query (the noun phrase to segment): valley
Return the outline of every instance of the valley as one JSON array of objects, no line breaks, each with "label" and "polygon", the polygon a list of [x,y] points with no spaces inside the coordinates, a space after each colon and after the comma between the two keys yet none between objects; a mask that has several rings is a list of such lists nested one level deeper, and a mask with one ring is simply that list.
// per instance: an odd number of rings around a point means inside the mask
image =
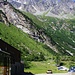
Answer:
[{"label": "valley", "polygon": [[[25,66],[25,71],[27,72],[31,72],[35,74],[42,73],[46,73],[47,70],[50,69],[54,72],[52,73],[64,73],[67,71],[62,71],[58,70],[56,65],[61,66],[63,65],[69,68],[72,66],[75,66],[75,34],[75,18],[64,18],[62,17],[61,19],[57,17],[47,16],[45,15],[49,12],[47,12],[42,15],[33,15],[32,13],[21,10],[19,10],[14,7],[8,1],[6,5],[3,4],[5,3],[0,3],[0,38],[9,44],[22,52],[22,54],[21,58],[24,62]],[[70,5],[72,2],[70,3],[69,1]],[[39,10],[42,11],[42,9]],[[73,5],[74,7],[74,2]],[[63,4],[62,2],[61,4]]]}]

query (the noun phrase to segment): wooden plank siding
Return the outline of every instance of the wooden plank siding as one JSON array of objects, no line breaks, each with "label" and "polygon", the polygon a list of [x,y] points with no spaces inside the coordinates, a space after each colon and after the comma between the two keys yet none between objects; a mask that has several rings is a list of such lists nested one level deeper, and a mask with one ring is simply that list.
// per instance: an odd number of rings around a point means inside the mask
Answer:
[{"label": "wooden plank siding", "polygon": [[14,64],[16,62],[20,62],[21,60],[21,52],[7,43],[5,42],[1,39],[0,40],[0,49],[5,52],[8,52],[10,54],[11,58],[11,64]]}]

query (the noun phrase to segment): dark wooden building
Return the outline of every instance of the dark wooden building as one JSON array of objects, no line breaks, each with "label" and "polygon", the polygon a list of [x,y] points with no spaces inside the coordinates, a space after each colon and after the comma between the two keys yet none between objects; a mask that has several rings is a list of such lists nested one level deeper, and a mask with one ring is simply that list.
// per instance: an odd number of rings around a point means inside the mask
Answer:
[{"label": "dark wooden building", "polygon": [[16,63],[14,62],[20,62],[21,60],[21,52],[7,43],[5,42],[1,39],[0,40],[0,75],[9,75],[10,73],[9,74],[10,71],[9,70],[11,69],[11,65],[14,64]]}]

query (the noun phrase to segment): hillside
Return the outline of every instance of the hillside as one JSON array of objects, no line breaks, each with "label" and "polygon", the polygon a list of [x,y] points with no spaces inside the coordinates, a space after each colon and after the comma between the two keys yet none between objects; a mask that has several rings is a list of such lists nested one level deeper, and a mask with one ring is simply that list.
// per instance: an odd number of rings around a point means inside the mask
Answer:
[{"label": "hillside", "polygon": [[[14,8],[10,3],[6,2],[7,3],[1,2],[0,5],[0,38],[5,41],[9,44],[16,48],[22,52],[22,60],[26,61],[25,62],[25,67],[27,68],[31,66],[31,69],[34,70],[34,69],[38,72],[35,68],[39,69],[40,68],[42,68],[42,70],[46,70],[53,67],[49,66],[47,69],[46,65],[49,63],[54,63],[51,65],[55,65],[59,63],[60,63],[60,62],[57,57],[59,57],[60,60],[65,62],[65,61],[69,63],[65,64],[66,65],[70,66],[69,67],[73,64],[74,66],[75,62],[74,64],[75,58],[74,60],[75,52],[75,37],[74,39],[75,35],[75,19],[62,19],[51,17],[43,16],[45,15],[39,16],[35,16],[29,13],[22,11],[20,11]],[[58,71],[56,66],[54,66],[53,70],[54,72]],[[45,66],[39,67],[38,68],[37,64],[38,63],[40,62],[40,66],[45,64]],[[59,61],[58,63],[56,62]],[[32,63],[31,65],[30,62]],[[34,61],[32,62],[30,61]],[[35,62],[36,60],[37,62]],[[29,61],[29,65],[28,64]]]},{"label": "hillside", "polygon": [[[37,24],[33,23],[31,19],[30,19],[25,15],[23,14],[19,11],[14,8],[10,5],[9,6],[9,2],[8,4],[3,7],[11,7],[10,11],[7,13],[8,12],[5,13],[1,8],[0,15],[0,38],[1,38],[5,41],[19,50],[23,52],[22,57],[23,59],[28,60],[44,60],[46,57],[46,59],[50,57],[50,56],[54,56],[52,55],[56,53],[55,52],[45,44],[41,43],[43,42],[38,42],[38,40],[39,39],[40,40],[39,38],[38,39],[34,39],[36,38],[33,38],[37,36],[32,37],[31,34],[18,27],[19,25],[21,27],[22,25],[25,29],[26,30],[28,30],[26,28],[28,27],[26,26],[33,24],[31,25],[35,24],[33,27]],[[10,12],[15,13],[16,16],[19,14],[18,18],[13,19],[14,17],[15,16],[10,15],[8,15],[12,13]],[[39,33],[39,29],[38,31],[37,27],[35,27],[36,33],[37,33]],[[41,36],[39,37],[42,37],[41,33],[37,35],[39,36],[37,37]],[[35,30],[29,29],[33,31],[34,34],[34,31]],[[25,21],[23,20],[26,19]],[[18,23],[17,21],[18,19]],[[3,6],[3,3],[2,4]],[[42,58],[43,57],[45,58]]]},{"label": "hillside", "polygon": [[[8,3],[5,6],[2,2],[1,4],[1,8],[0,6],[1,11],[0,14],[1,12],[0,18],[1,16],[1,22],[5,23],[7,26],[11,26],[9,25],[12,24],[16,26],[16,27],[20,29],[24,32],[28,34],[30,38],[31,38],[35,41],[39,43],[41,43],[47,46],[47,48],[48,48],[53,52],[57,53],[61,55],[63,54],[66,55],[73,55],[71,56],[75,55],[75,47],[74,43],[75,45],[74,32],[75,27],[74,23],[74,19],[70,20],[66,19],[65,20],[56,18],[41,16],[37,16],[37,17],[29,13],[20,12],[20,11],[15,9],[13,6]],[[33,49],[31,48],[29,49],[35,50],[33,47]],[[34,46],[35,45],[31,46],[34,47]],[[12,36],[14,36],[13,34]],[[28,46],[27,48],[29,48]]]},{"label": "hillside", "polygon": [[55,45],[57,49],[60,53],[65,54],[73,54],[71,55],[75,54],[74,50],[75,52],[74,48],[75,50],[75,44],[74,46],[75,42],[74,36],[75,38],[74,29],[75,31],[74,27],[75,28],[74,22],[75,24],[75,20],[74,19],[68,20],[70,19],[64,19],[66,20],[51,17],[39,16],[36,17],[29,13],[25,13],[27,16],[28,14],[28,18],[29,16],[33,21],[34,22],[37,24],[38,24],[38,26],[42,28],[44,30],[44,34],[45,32],[47,36],[50,37],[51,41],[50,41],[54,48]]},{"label": "hillside", "polygon": [[[13,46],[19,50],[22,51],[23,54],[22,54],[24,58],[26,55],[27,57],[31,55],[33,55],[33,54],[36,55],[38,57],[38,54],[39,56],[43,53],[44,56],[47,57],[47,56],[52,56],[53,54],[52,54],[52,50],[50,48],[46,48],[47,46],[41,43],[39,43],[31,38],[30,38],[31,37],[20,30],[20,29],[17,29],[15,26],[11,25],[10,26],[6,26],[4,23],[0,23],[0,38],[7,42],[7,43],[11,44]],[[37,58],[36,60],[38,60]],[[18,39],[18,38],[20,38]],[[41,53],[41,54],[40,54]],[[30,54],[30,55],[29,54]],[[40,55],[39,55],[40,54]],[[32,58],[31,58],[32,59]],[[34,60],[34,59],[33,60]]]}]

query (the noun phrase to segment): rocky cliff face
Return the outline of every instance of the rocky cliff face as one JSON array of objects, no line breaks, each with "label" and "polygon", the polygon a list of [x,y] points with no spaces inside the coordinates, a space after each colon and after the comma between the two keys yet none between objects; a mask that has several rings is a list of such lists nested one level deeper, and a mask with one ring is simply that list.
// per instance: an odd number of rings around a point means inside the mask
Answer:
[{"label": "rocky cliff face", "polygon": [[32,13],[35,15],[42,15],[55,17],[62,18],[73,18],[74,17],[75,9],[75,4],[74,0],[9,0],[11,1],[8,0],[12,5],[18,9]]},{"label": "rocky cliff face", "polygon": [[50,48],[56,52],[58,52],[58,51],[55,46],[52,45],[51,40],[51,39],[47,37],[44,33],[42,29],[38,30],[40,29],[37,29],[37,26],[36,28],[34,24],[36,23],[34,23],[26,16],[19,11],[14,8],[8,3],[5,5],[4,5],[3,1],[1,4],[0,2],[0,11],[1,9],[0,16],[0,22],[4,22],[5,24],[9,25],[9,23],[13,24],[14,25],[22,30],[24,30],[22,31],[30,35],[30,37],[36,40],[36,41],[41,42],[45,44],[50,47]]},{"label": "rocky cliff face", "polygon": [[6,16],[2,11],[1,9],[0,11],[0,22],[2,22],[9,26],[9,22],[10,23],[7,18]]},{"label": "rocky cliff face", "polygon": [[[34,21],[36,21],[35,18],[34,19],[32,19],[34,17],[29,18],[21,12],[18,10],[16,10],[11,4],[2,2],[0,3],[0,22],[4,22],[7,25],[9,26],[9,23],[10,23],[14,25],[26,33],[30,36],[30,38],[32,38],[37,41],[36,41],[41,42],[47,45],[49,47],[54,51],[58,53],[60,53],[63,54],[64,52],[65,54],[74,55],[75,54],[75,39],[74,38],[75,37],[75,20],[73,19],[73,20],[69,20],[69,19],[68,20],[66,19],[66,20],[63,20],[63,19],[57,19],[58,18],[46,17],[44,16],[44,19],[43,16],[41,17],[40,16],[37,16],[37,21],[38,19],[41,20],[35,24],[35,22]],[[41,23],[39,23],[41,21],[42,21]],[[28,0],[29,2],[30,0]],[[44,22],[43,24],[42,22]],[[39,23],[39,26],[38,23]],[[30,16],[32,16],[30,15]],[[38,1],[38,0],[37,1]],[[40,27],[40,28],[39,28]]]}]

